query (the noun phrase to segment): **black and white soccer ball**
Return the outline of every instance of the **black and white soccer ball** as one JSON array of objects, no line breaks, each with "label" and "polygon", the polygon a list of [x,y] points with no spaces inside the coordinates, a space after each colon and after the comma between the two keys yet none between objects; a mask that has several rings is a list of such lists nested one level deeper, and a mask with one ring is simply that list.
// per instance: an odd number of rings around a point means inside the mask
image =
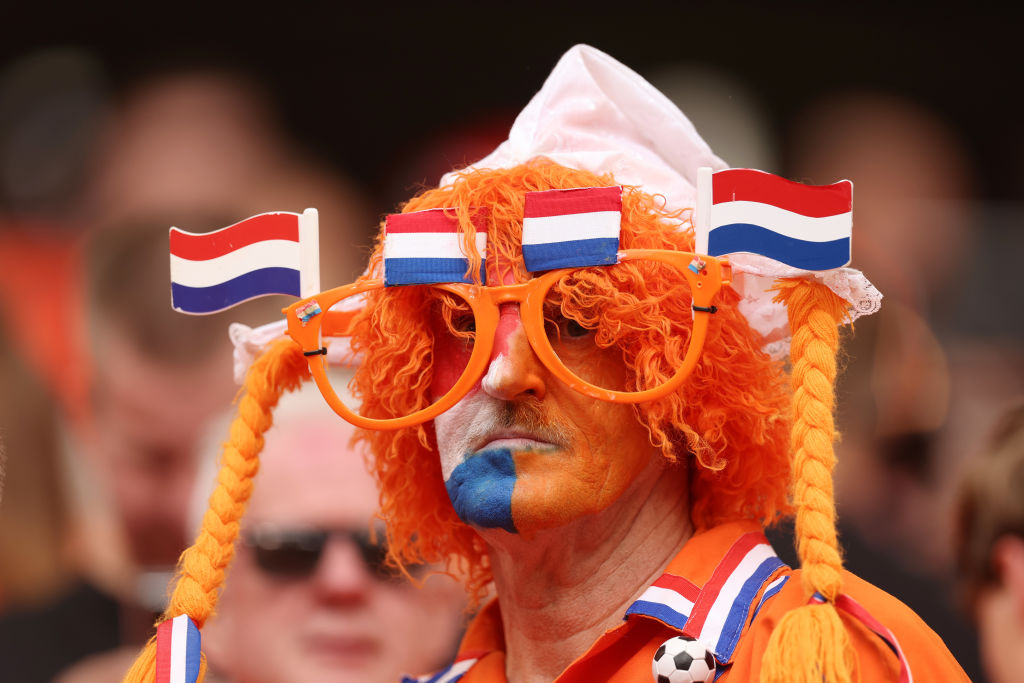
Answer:
[{"label": "black and white soccer ball", "polygon": [[655,683],[710,683],[715,680],[716,664],[713,654],[701,642],[681,636],[676,636],[666,641],[657,650],[652,663],[652,671]]}]

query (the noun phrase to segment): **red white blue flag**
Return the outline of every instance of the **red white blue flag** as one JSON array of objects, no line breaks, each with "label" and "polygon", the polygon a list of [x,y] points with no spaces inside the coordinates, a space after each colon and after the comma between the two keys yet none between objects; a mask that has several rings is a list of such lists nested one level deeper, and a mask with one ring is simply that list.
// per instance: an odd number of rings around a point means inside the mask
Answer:
[{"label": "red white blue flag", "polygon": [[[469,274],[469,262],[463,247],[464,237],[453,209],[439,208],[400,214],[387,215],[383,250],[384,262],[385,286],[414,285],[473,281]],[[488,211],[484,209],[471,209],[475,235],[475,247],[481,258],[481,282],[485,279],[486,240]]]},{"label": "red white blue flag", "polygon": [[200,634],[199,630],[188,615],[184,614],[161,623],[157,629],[156,658],[156,674],[155,683],[195,683],[199,675],[201,657]]},{"label": "red white blue flag", "polygon": [[525,198],[522,247],[526,269],[531,272],[570,267],[609,265],[616,264],[621,224],[621,186],[590,188],[560,189],[527,193]]},{"label": "red white blue flag", "polygon": [[222,229],[202,234],[186,232],[174,227],[170,229],[170,258],[172,307],[183,313],[202,314],[214,313],[253,298],[271,294],[282,294],[300,297],[311,296],[319,292],[318,217],[315,209],[308,209],[302,213],[276,212],[257,215]]},{"label": "red white blue flag", "polygon": [[759,254],[802,270],[827,270],[842,267],[850,262],[852,223],[852,183],[847,180],[824,186],[803,185],[765,172],[751,169],[728,169],[712,173],[707,167],[698,170],[697,235],[696,252],[715,256],[742,252]]}]

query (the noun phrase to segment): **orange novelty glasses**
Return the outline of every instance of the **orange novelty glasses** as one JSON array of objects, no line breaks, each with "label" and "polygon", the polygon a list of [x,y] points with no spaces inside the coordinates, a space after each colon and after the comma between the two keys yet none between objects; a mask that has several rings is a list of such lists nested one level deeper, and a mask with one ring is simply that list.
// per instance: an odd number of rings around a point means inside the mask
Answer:
[{"label": "orange novelty glasses", "polygon": [[[616,265],[551,270],[520,284],[493,286],[459,283],[402,286],[420,288],[424,300],[416,308],[433,337],[434,382],[428,402],[408,414],[383,418],[360,415],[359,406],[342,400],[328,373],[328,349],[334,344],[346,344],[366,310],[366,296],[385,287],[383,280],[370,280],[335,288],[302,300],[285,309],[289,334],[305,352],[313,379],[333,411],[357,427],[381,430],[404,428],[426,422],[457,404],[484,376],[490,366],[502,304],[517,304],[527,339],[538,360],[558,380],[583,395],[609,402],[636,403],[657,400],[678,389],[696,365],[705,343],[715,295],[729,281],[730,269],[726,259],[668,250],[629,249],[619,252]],[[642,389],[631,376],[622,358],[623,347],[630,343],[621,333],[638,319],[656,327],[668,316],[682,316],[689,310],[694,319],[686,351],[662,355],[680,358],[676,367],[657,368],[654,381],[647,379]],[[682,346],[678,339],[664,338],[664,345]]]}]

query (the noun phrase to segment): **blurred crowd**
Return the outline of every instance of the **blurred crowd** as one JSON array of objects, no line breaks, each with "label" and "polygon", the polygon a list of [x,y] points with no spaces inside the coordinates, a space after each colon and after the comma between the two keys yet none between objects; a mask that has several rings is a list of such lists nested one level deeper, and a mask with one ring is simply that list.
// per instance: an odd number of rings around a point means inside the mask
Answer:
[{"label": "blurred crowd", "polygon": [[[113,92],[99,63],[85,52],[49,49],[0,66],[0,435],[7,462],[0,514],[0,678],[6,681],[117,681],[161,610],[174,564],[194,532],[196,500],[206,494],[234,395],[227,324],[236,320],[253,326],[274,320],[287,301],[274,296],[213,316],[184,318],[169,307],[167,228],[205,233],[263,211],[319,209],[323,287],[348,283],[361,271],[378,221],[417,182],[432,184],[450,167],[482,156],[503,139],[512,115],[501,112],[425,140],[374,193],[363,179],[328,166],[285,134],[273,102],[257,81],[234,71],[194,67],[166,70]],[[985,680],[970,614],[978,609],[980,586],[1000,585],[999,573],[972,580],[969,600],[957,564],[957,522],[966,470],[985,468],[989,438],[999,417],[1024,395],[1024,295],[1012,258],[1024,252],[1022,208],[987,204],[964,139],[935,112],[905,97],[875,91],[839,92],[815,102],[780,127],[739,78],[703,66],[675,64],[645,75],[674,100],[723,159],[817,185],[848,177],[855,184],[853,261],[885,295],[881,313],[859,322],[847,341],[838,417],[842,433],[836,482],[842,539],[849,569],[906,602],[940,634],[974,681]],[[354,680],[392,680],[399,670],[427,669],[449,658],[464,619],[461,591],[448,577],[424,574],[421,592],[380,564],[380,547],[371,543],[376,495],[343,422],[306,404],[276,426],[219,615],[203,633],[213,672],[226,681],[253,681],[252,666],[267,680],[316,681],[350,669]],[[998,561],[1024,586],[1021,550],[1010,544]],[[287,638],[282,623],[309,628]],[[973,551],[988,569],[990,547]],[[265,654],[243,662],[231,653]]]}]

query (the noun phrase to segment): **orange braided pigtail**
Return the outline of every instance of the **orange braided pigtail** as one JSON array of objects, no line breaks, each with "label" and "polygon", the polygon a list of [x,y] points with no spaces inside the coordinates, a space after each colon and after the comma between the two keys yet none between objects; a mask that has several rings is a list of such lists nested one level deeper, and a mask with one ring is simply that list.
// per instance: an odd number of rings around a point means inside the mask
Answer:
[{"label": "orange braided pigtail", "polygon": [[848,318],[848,303],[820,283],[804,280],[784,280],[776,284],[776,300],[786,304],[792,336],[791,353],[794,419],[792,429],[793,469],[793,494],[796,511],[796,538],[802,573],[802,585],[808,602],[816,593],[824,598],[824,603],[806,605],[787,613],[773,631],[762,660],[761,681],[767,683],[850,683],[854,660],[848,636],[834,604],[842,589],[842,562],[836,533],[832,473],[836,461],[833,445],[836,435],[833,417],[835,398],[836,359],[839,343],[838,326]]},{"label": "orange braided pigtail", "polygon": [[[227,568],[233,556],[240,522],[252,492],[253,479],[259,468],[259,455],[263,447],[265,431],[273,424],[271,411],[285,391],[294,390],[308,375],[308,367],[300,347],[291,340],[278,340],[257,360],[247,374],[244,393],[239,402],[238,413],[231,425],[229,441],[225,444],[217,483],[194,544],[184,551],[179,561],[176,584],[167,606],[158,623],[186,613],[200,630],[214,611]],[[156,639],[153,635],[124,678],[124,683],[151,683],[155,680]],[[198,681],[205,677],[206,660],[203,656]]]}]

